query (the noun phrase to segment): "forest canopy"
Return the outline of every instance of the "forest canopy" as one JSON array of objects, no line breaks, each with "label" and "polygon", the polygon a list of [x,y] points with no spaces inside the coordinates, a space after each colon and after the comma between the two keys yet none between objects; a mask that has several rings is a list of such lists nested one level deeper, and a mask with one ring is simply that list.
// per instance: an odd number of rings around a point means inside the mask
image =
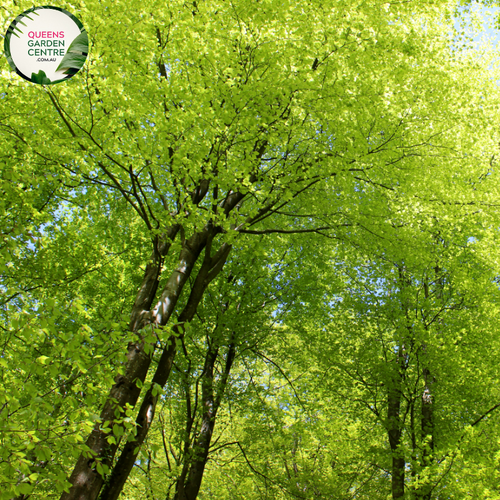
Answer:
[{"label": "forest canopy", "polygon": [[[474,4],[444,0],[401,2],[338,0],[241,0],[183,1],[59,0],[53,4],[78,16],[88,32],[89,52],[84,68],[69,80],[53,85],[32,84],[12,72],[5,56],[0,61],[0,500],[54,499],[67,500],[321,499],[386,500],[500,499],[500,289],[499,230],[500,226],[499,127],[499,74],[494,47],[476,44],[463,26],[474,28]],[[32,4],[24,0],[5,0],[0,11],[0,32]]]}]

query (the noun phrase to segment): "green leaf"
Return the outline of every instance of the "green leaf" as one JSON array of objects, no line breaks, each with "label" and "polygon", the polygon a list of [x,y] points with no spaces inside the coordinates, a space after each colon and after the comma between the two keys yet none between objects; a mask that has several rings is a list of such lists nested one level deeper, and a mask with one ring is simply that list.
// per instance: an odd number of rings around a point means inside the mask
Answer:
[{"label": "green leaf", "polygon": [[83,31],[76,37],[70,45],[68,49],[68,52],[73,52],[77,53],[80,52],[86,55],[88,52],[88,36],[86,31]]},{"label": "green leaf", "polygon": [[72,42],[57,69],[57,71],[65,70],[64,73],[70,75],[77,73],[85,62],[88,51],[88,35],[84,30]]},{"label": "green leaf", "polygon": [[49,357],[47,356],[39,356],[37,359],[38,362],[42,364],[47,364],[47,362],[49,359]]},{"label": "green leaf", "polygon": [[33,487],[31,484],[27,483],[21,483],[18,487],[19,493],[24,494],[22,495],[27,495],[31,493],[33,489]]},{"label": "green leaf", "polygon": [[116,424],[114,424],[113,427],[113,434],[117,437],[121,437],[124,433],[124,429],[120,426]]},{"label": "green leaf", "polygon": [[45,85],[53,83],[53,82],[48,78],[43,70],[39,70],[39,72],[35,74],[36,73],[31,73],[31,80],[35,83]]},{"label": "green leaf", "polygon": [[63,70],[79,70],[83,65],[85,63],[86,57],[85,55],[67,52],[64,57],[57,69],[58,71]]}]

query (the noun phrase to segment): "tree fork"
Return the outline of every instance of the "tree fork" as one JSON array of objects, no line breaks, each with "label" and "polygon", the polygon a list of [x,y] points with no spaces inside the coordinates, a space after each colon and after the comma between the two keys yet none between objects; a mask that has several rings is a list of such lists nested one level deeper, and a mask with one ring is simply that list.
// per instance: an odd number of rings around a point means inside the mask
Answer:
[{"label": "tree fork", "polygon": [[[100,427],[101,422],[114,422],[116,410],[123,412],[127,405],[135,406],[141,392],[137,385],[137,381],[144,381],[150,366],[152,353],[145,355],[143,342],[129,344],[125,369],[125,375],[119,375],[110,392],[99,419],[85,444],[90,449],[90,453],[81,454],[69,479],[72,487],[61,495],[60,500],[95,500],[99,494],[104,480],[94,467],[94,462],[99,461],[108,466],[111,464],[118,445],[108,443],[107,434]],[[161,270],[161,261],[156,274],[151,271],[151,267],[146,269],[144,279],[136,298],[131,314],[130,329],[136,333],[149,324],[165,325],[175,309],[179,297],[203,248],[216,233],[220,232],[220,228],[214,228],[210,220],[202,231],[195,232],[188,241],[183,241],[177,269],[172,273],[164,288],[159,300],[153,309],[142,309],[141,304],[152,305],[157,291],[157,283]],[[221,207],[227,217],[236,206],[244,199],[246,195],[236,190],[230,190]],[[214,256],[214,260],[218,258],[210,272],[209,279],[213,279],[223,264],[220,257],[229,254],[231,246],[225,243],[219,250],[223,254]],[[183,228],[179,225],[170,230],[174,236]],[[261,146],[259,153],[263,154],[266,146]],[[255,183],[255,175],[250,180]],[[164,251],[168,251],[168,244]]]},{"label": "tree fork", "polygon": [[[144,342],[140,341],[128,345],[127,361],[124,375],[118,375],[98,420],[85,445],[90,449],[90,453],[81,454],[69,479],[72,485],[69,491],[62,494],[60,500],[96,500],[103,483],[103,478],[93,466],[98,461],[109,467],[119,443],[108,443],[107,434],[101,427],[101,423],[109,421],[111,425],[116,418],[115,411],[122,413],[128,405],[135,406],[140,393],[137,381],[144,382],[151,363],[152,352],[146,355]],[[183,288],[189,277],[200,253],[207,243],[210,231],[206,226],[203,231],[196,233],[184,243],[179,255],[179,265],[171,275],[165,286],[160,299],[152,312],[145,309],[139,310],[141,304],[152,304],[157,290],[157,282],[161,269],[157,267],[157,273],[153,272],[151,267],[147,268],[131,314],[132,331],[138,333],[141,329],[157,320],[157,324],[165,325],[173,312]],[[157,261],[157,266],[161,266],[161,261]]]},{"label": "tree fork", "polygon": [[[176,339],[183,336],[182,327],[175,325],[173,329],[175,333],[168,339],[167,345],[164,349],[150,387],[145,395],[136,419],[137,433],[134,440],[126,443],[119,458],[106,482],[98,500],[117,500],[133,468],[141,446],[147,435],[153,420],[159,395],[155,393],[155,386],[164,387],[168,379],[176,352]],[[186,305],[178,318],[178,324],[190,322],[194,316],[205,291],[208,286],[221,270],[229,254],[231,246],[227,244],[223,244],[213,257],[210,256],[211,242],[213,235],[212,231],[205,248],[205,256],[201,267],[197,275]]]}]

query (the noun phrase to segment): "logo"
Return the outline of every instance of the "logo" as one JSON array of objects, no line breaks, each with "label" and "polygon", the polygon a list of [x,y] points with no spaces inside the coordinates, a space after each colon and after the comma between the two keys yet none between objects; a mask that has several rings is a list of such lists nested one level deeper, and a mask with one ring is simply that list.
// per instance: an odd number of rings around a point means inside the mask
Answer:
[{"label": "logo", "polygon": [[4,42],[5,54],[12,69],[23,78],[31,82],[44,85],[62,82],[74,76],[84,65],[88,52],[88,36],[82,24],[75,16],[63,9],[56,7],[45,6],[31,8],[20,15],[12,22],[7,31]]}]

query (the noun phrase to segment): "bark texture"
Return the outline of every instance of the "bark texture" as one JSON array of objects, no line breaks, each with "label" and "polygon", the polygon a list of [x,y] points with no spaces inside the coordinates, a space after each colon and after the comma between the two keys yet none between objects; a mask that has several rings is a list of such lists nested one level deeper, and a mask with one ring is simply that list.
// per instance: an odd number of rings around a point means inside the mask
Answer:
[{"label": "bark texture", "polygon": [[400,448],[402,433],[402,429],[400,413],[401,407],[401,373],[399,372],[388,393],[388,410],[387,417],[389,442],[392,454],[392,478],[391,482],[392,488],[392,496],[393,500],[403,499],[405,492],[405,460]]},{"label": "bark texture", "polygon": [[198,435],[193,444],[190,457],[185,463],[181,474],[176,484],[176,492],[173,500],[195,500],[198,495],[201,485],[206,464],[208,459],[209,449],[215,425],[217,412],[220,406],[234,358],[235,352],[234,336],[228,349],[224,371],[218,385],[218,392],[214,395],[214,368],[220,348],[210,346],[206,356],[202,376],[202,399],[203,411],[201,427]]},{"label": "bark texture", "polygon": [[155,393],[155,387],[165,385],[169,377],[176,351],[176,340],[183,337],[182,324],[186,323],[191,321],[207,287],[220,271],[229,254],[231,247],[224,243],[212,258],[210,254],[210,243],[205,250],[205,257],[192,287],[188,302],[179,316],[178,325],[173,326],[174,335],[170,337],[159,361],[158,366],[152,381],[152,386],[147,391],[144,397],[136,420],[137,432],[135,439],[125,445],[110,475],[107,479],[99,499],[104,500],[114,500],[118,498],[135,463],[141,447],[147,435],[153,420],[159,395]]},{"label": "bark texture", "polygon": [[[202,251],[206,247],[205,258],[201,268],[201,282],[193,286],[192,292],[199,295],[197,301],[193,299],[188,305],[193,316],[207,284],[220,272],[231,248],[227,243],[222,245],[212,258],[211,253],[212,241],[215,235],[222,232],[222,228],[213,226],[210,218],[203,229],[196,230],[189,239],[184,239],[184,229],[179,225],[172,226],[162,238],[155,237],[153,256],[146,269],[142,284],[138,292],[131,312],[130,331],[137,333],[137,341],[128,345],[127,361],[123,375],[117,376],[97,423],[86,442],[89,451],[80,456],[69,479],[71,486],[68,492],[63,493],[59,500],[96,500],[104,483],[104,477],[96,471],[97,462],[111,468],[119,442],[108,443],[108,434],[102,427],[102,423],[109,422],[111,429],[116,419],[120,417],[128,406],[135,407],[141,391],[137,382],[144,382],[151,364],[153,351],[142,342],[140,331],[148,325],[163,326],[167,324],[177,305],[178,300],[189,278]],[[162,263],[177,233],[181,233],[182,243],[177,266],[170,275],[168,280],[161,293],[160,299],[156,300],[158,284],[162,270]],[[153,417],[156,400],[152,395],[145,394],[137,419],[140,428],[139,439],[141,443],[145,438]],[[240,205],[245,195],[236,190],[230,190],[221,205],[212,207],[215,214],[220,208],[225,217]],[[170,341],[163,355],[157,378],[160,382],[167,379],[175,354],[175,343]],[[204,179],[192,193],[191,199],[194,204],[200,203],[209,190],[209,181]],[[117,491],[110,498],[117,498],[126,479],[128,466],[120,474]],[[257,158],[263,157],[267,142],[256,143]],[[128,448],[126,463],[130,463],[130,448]],[[250,182],[256,182],[256,175],[251,175]]]},{"label": "bark texture", "polygon": [[[108,433],[102,429],[101,423],[110,422],[112,427],[115,420],[128,405],[135,406],[140,393],[137,381],[144,382],[151,362],[152,353],[146,354],[145,345],[138,334],[138,341],[128,345],[127,363],[124,374],[117,376],[100,416],[100,421],[95,426],[86,443],[92,452],[80,456],[70,478],[72,485],[68,493],[63,493],[60,500],[96,500],[105,479],[96,471],[96,460],[110,467],[119,442],[109,444],[107,437]],[[206,228],[202,231],[195,233],[189,240],[185,241],[180,252],[178,267],[171,274],[165,286],[160,299],[152,311],[148,310],[155,298],[162,262],[163,255],[155,248],[151,264],[147,266],[142,284],[137,295],[131,315],[130,329],[139,334],[140,330],[149,324],[166,325],[198,258],[208,239],[209,232]],[[167,245],[158,245],[165,252],[169,250]]]}]

